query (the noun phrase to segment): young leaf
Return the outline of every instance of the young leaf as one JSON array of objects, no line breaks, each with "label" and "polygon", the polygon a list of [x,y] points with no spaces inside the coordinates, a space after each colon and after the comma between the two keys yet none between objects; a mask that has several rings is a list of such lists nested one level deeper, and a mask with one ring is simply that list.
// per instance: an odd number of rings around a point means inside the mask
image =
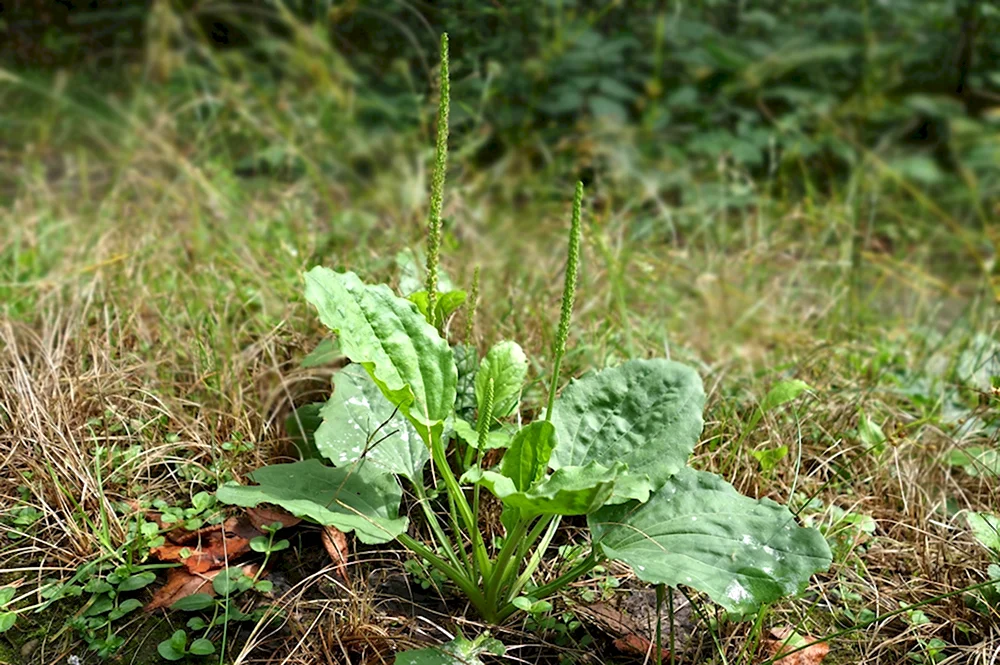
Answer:
[{"label": "young leaf", "polygon": [[799,527],[788,509],[767,499],[755,500],[742,495],[717,475],[686,468],[673,477],[643,505],[636,502],[605,507],[587,518],[595,544],[608,557],[629,564],[639,579],[655,584],[684,585],[703,592],[729,611],[744,613],[798,590],[815,572],[827,569],[832,559],[829,546],[817,530]]},{"label": "young leaf", "polygon": [[[447,421],[446,428],[450,428],[453,433],[461,439],[468,445],[474,448],[478,447],[478,433],[472,425],[461,418],[457,417]],[[512,438],[506,430],[501,428],[489,432],[485,448],[489,450],[500,448],[506,448],[510,446],[512,442]]]},{"label": "young leaf", "polygon": [[95,598],[89,608],[84,612],[83,616],[91,617],[106,613],[113,609],[114,605],[114,601],[109,596],[100,596]]},{"label": "young leaf", "polygon": [[[435,311],[435,320],[441,325],[464,304],[468,294],[462,290],[453,290],[443,293],[439,292],[436,300]],[[407,296],[407,299],[415,303],[421,313],[429,320],[428,313],[429,301],[426,291],[418,291]]]},{"label": "young leaf", "polygon": [[311,403],[298,408],[285,419],[285,428],[288,435],[293,441],[302,459],[319,459],[320,455],[315,442],[315,433],[322,423],[322,417],[320,413],[324,403]]},{"label": "young leaf", "polygon": [[353,272],[337,273],[324,267],[315,267],[306,274],[306,299],[316,307],[323,323],[337,333],[345,355],[363,366],[392,404],[399,407],[427,440],[431,429],[439,426],[451,414],[455,403],[457,375],[453,354],[447,343],[420,313],[412,302],[395,296],[386,285],[366,286]]},{"label": "young leaf", "polygon": [[607,467],[620,461],[628,465],[627,482],[617,484],[613,501],[617,503],[632,498],[642,500],[684,467],[698,440],[703,426],[702,415],[705,398],[701,380],[694,370],[682,364],[662,359],[629,361],[619,366],[590,374],[570,383],[555,403],[552,420],[559,438],[550,461],[551,467],[581,466],[595,461]]},{"label": "young leaf", "polygon": [[0,587],[0,608],[5,606],[15,597],[16,593],[16,589],[10,585],[6,587]]},{"label": "young leaf", "polygon": [[172,661],[180,660],[186,655],[187,636],[184,630],[179,630],[174,632],[170,638],[159,643],[157,649],[160,656],[167,660]]},{"label": "young leaf", "polygon": [[109,619],[114,621],[142,607],[142,602],[137,599],[128,599],[120,603],[118,607],[109,613]]},{"label": "young leaf", "polygon": [[345,468],[329,468],[315,459],[301,462],[268,466],[254,471],[250,477],[259,484],[255,486],[223,485],[216,494],[221,502],[244,507],[254,507],[263,503],[276,504],[298,517],[308,518],[322,525],[333,525],[345,532],[354,531],[362,542],[372,544],[388,542],[406,530],[407,518],[397,515],[402,492],[394,477],[367,469],[368,465]]},{"label": "young leaf", "polygon": [[200,638],[193,641],[190,646],[189,650],[191,654],[201,656],[212,655],[215,651],[215,646],[211,641],[205,638]]},{"label": "young leaf", "polygon": [[145,572],[129,576],[119,584],[118,589],[121,592],[128,592],[137,590],[149,585],[156,580],[156,574],[152,572]]},{"label": "young leaf", "polygon": [[881,455],[884,451],[887,438],[880,425],[873,420],[862,410],[859,415],[858,436],[868,449],[877,455]]},{"label": "young leaf", "polygon": [[509,416],[515,411],[527,375],[528,361],[521,347],[513,341],[502,341],[491,348],[481,362],[475,380],[475,392],[478,406],[481,411],[484,407],[487,387],[491,378],[494,383],[494,405],[491,413],[485,416],[492,419],[501,419]]},{"label": "young leaf", "polygon": [[795,379],[779,381],[771,388],[760,405],[760,410],[764,413],[770,412],[773,409],[792,401],[804,392],[811,389],[810,385],[800,380]]},{"label": "young leaf", "polygon": [[412,426],[381,393],[369,375],[359,367],[350,366],[337,373],[334,379],[334,393],[322,410],[323,422],[315,433],[316,448],[337,467],[346,467],[359,463],[388,473],[401,475],[416,483],[422,482],[422,471],[430,456],[428,449]]},{"label": "young leaf", "polygon": [[500,473],[511,479],[516,490],[523,492],[528,490],[546,475],[549,459],[556,442],[555,437],[555,430],[551,423],[544,421],[537,421],[523,428],[514,436],[510,447],[505,454],[500,465]]},{"label": "young leaf", "polygon": [[625,464],[619,463],[610,468],[604,467],[595,461],[583,467],[565,467],[557,470],[548,478],[523,491],[517,489],[513,480],[500,473],[473,468],[462,477],[465,482],[481,484],[503,501],[506,507],[520,510],[522,517],[527,518],[545,514],[556,515],[585,515],[593,512],[605,504],[611,496],[616,478],[625,471]]},{"label": "young leaf", "polygon": [[787,445],[783,445],[776,448],[768,449],[757,451],[752,451],[751,455],[760,463],[761,469],[764,473],[770,473],[783,458],[787,456],[789,450]]},{"label": "young leaf", "polygon": [[9,630],[16,624],[17,614],[14,612],[0,612],[0,634]]},{"label": "young leaf", "polygon": [[179,599],[170,606],[171,609],[182,611],[202,611],[212,606],[215,602],[212,596],[206,593],[197,593]]},{"label": "young leaf", "polygon": [[237,567],[235,568],[227,568],[214,578],[212,584],[214,592],[219,596],[229,596],[244,592],[253,585],[253,578],[245,574],[241,568]]}]

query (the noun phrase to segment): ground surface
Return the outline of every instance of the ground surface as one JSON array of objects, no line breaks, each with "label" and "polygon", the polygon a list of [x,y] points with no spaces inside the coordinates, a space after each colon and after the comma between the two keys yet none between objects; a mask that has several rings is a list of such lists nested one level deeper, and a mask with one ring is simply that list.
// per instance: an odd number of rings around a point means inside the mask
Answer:
[{"label": "ground surface", "polygon": [[[397,252],[421,247],[427,187],[427,136],[357,138],[347,144],[289,136],[305,166],[297,173],[247,173],[207,147],[218,128],[208,124],[194,141],[182,110],[154,97],[132,103],[125,122],[93,118],[60,104],[25,122],[29,139],[5,149],[0,234],[0,582],[17,586],[18,624],[0,637],[0,662],[60,663],[69,656],[96,658],[65,620],[81,611],[86,595],[32,614],[46,582],[69,579],[86,563],[143,557],[133,506],[148,500],[190,508],[193,496],[292,453],[282,423],[290,409],[328,391],[331,367],[302,369],[300,361],[325,335],[302,298],[302,271],[318,263],[397,283]],[[833,636],[827,663],[993,663],[1000,644],[1000,608],[978,605],[957,590],[985,581],[992,554],[971,535],[966,511],[1000,511],[997,475],[955,452],[997,448],[998,401],[988,382],[997,371],[997,299],[987,273],[997,228],[940,209],[874,170],[828,198],[782,199],[760,193],[751,205],[717,195],[691,189],[678,205],[661,199],[613,141],[590,157],[605,168],[588,193],[581,282],[565,377],[633,357],[667,355],[698,367],[710,395],[706,428],[694,464],[720,473],[746,494],[788,502],[804,521],[825,529],[836,563],[798,598],[784,601],[760,617],[762,630],[791,624],[812,635]],[[473,338],[482,349],[505,337],[519,340],[534,364],[526,404],[542,404],[542,377],[558,314],[571,179],[531,169],[515,157],[478,169],[458,155],[451,175],[443,265],[457,284],[469,284],[474,266],[482,266],[482,300]],[[225,658],[245,662],[391,662],[392,649],[453,630],[462,606],[424,591],[417,595],[423,618],[406,618],[402,552],[352,547],[349,585],[338,579],[313,530],[302,529],[275,562],[273,578],[287,614],[279,626],[231,629]],[[558,602],[556,628],[515,622],[498,636],[529,662],[642,660],[619,650],[593,621],[570,625],[583,591],[612,598],[633,582],[615,569],[597,574]],[[707,605],[696,630],[705,637],[697,662],[759,661],[755,624],[720,620]],[[158,662],[154,646],[187,620],[172,614],[138,612],[114,624],[124,662]],[[776,382],[790,377],[808,382],[812,390],[748,428],[757,405]],[[279,119],[259,120],[282,137]],[[451,327],[460,337],[465,325],[460,314]]]}]

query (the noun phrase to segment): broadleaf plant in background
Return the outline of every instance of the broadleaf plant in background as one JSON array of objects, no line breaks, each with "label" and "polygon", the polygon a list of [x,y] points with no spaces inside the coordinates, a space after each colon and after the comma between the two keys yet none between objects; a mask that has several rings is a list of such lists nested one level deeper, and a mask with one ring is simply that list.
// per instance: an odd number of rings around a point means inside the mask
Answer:
[{"label": "broadleaf plant in background", "polygon": [[[356,274],[317,267],[305,274],[306,296],[353,365],[337,374],[333,395],[323,407],[306,412],[315,428],[308,432],[302,418],[297,432],[330,467],[315,459],[266,467],[251,474],[252,486],[225,485],[217,491],[220,501],[241,506],[276,504],[300,517],[355,533],[365,544],[397,541],[459,588],[486,622],[498,624],[525,607],[555,593],[609,558],[627,563],[646,582],[697,589],[729,610],[745,613],[800,589],[813,573],[828,568],[832,555],[819,531],[800,527],[789,510],[771,501],[748,499],[716,475],[691,469],[686,462],[700,439],[705,394],[695,370],[666,359],[637,359],[580,377],[558,395],[559,369],[569,333],[580,252],[583,185],[576,185],[565,284],[544,419],[521,425],[518,404],[529,366],[524,351],[513,341],[499,341],[479,363],[475,377],[468,376],[470,347],[463,347],[459,358],[442,333],[457,296],[439,292],[440,217],[447,148],[447,36],[442,38],[441,94],[435,174],[432,180],[427,277],[421,297],[401,297],[384,285],[367,285]],[[549,582],[538,578],[538,568],[564,516],[585,514],[591,531],[590,551]],[[496,547],[488,546],[480,528],[480,497],[485,488],[503,501],[506,536]],[[400,508],[403,481],[411,488],[435,542],[429,545],[410,536]],[[484,454],[490,449],[507,448],[498,465],[487,469]],[[426,479],[429,464],[443,491],[433,492]],[[423,662],[411,652],[402,662]],[[475,398],[474,408],[457,399]]]}]

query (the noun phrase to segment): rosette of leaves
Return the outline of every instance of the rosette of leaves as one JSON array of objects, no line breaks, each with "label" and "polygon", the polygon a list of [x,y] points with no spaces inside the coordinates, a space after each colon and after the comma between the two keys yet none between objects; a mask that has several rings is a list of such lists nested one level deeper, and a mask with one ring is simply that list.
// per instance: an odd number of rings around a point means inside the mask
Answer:
[{"label": "rosette of leaves", "polygon": [[[444,336],[445,320],[466,294],[439,293],[438,267],[447,131],[447,40],[443,40],[437,149],[428,228],[428,265],[424,291],[404,299],[385,285],[367,285],[356,274],[316,267],[305,274],[305,296],[353,364],[336,375],[330,401],[296,420],[311,459],[263,468],[250,475],[256,485],[225,485],[217,491],[220,501],[245,507],[273,503],[300,517],[354,533],[364,544],[397,541],[455,584],[487,622],[496,623],[556,592],[607,559],[625,562],[644,581],[699,590],[731,612],[742,614],[800,589],[814,572],[826,569],[832,560],[829,548],[819,531],[800,527],[788,509],[772,501],[746,498],[718,476],[690,468],[686,463],[700,438],[705,397],[701,379],[692,368],[664,359],[632,360],[574,380],[556,398],[559,369],[569,333],[580,250],[582,185],[576,187],[561,315],[556,336],[545,419],[515,426],[528,365],[526,353],[511,340],[495,344],[460,385],[458,364],[469,365],[470,355],[458,356]],[[534,576],[564,516],[586,516],[591,535],[590,554],[547,584],[536,580],[528,597],[521,593]],[[480,493],[491,491],[504,505],[502,521],[508,532],[499,549],[490,549],[480,529]],[[410,537],[400,507],[403,483],[410,487],[434,540],[430,545]],[[506,448],[498,464],[487,469],[485,451]]]},{"label": "rosette of leaves", "polygon": [[[629,563],[638,577],[652,583],[687,586],[703,592],[730,611],[745,612],[799,589],[811,574],[830,565],[830,551],[818,531],[801,528],[788,510],[772,501],[747,498],[719,477],[686,466],[701,433],[704,394],[700,378],[691,368],[665,359],[633,360],[572,381],[556,399],[550,420],[529,423],[516,431],[500,463],[493,469],[472,465],[457,480],[444,427],[455,419],[457,372],[453,350],[412,301],[394,295],[386,285],[365,285],[356,275],[317,267],[306,274],[306,294],[354,364],[336,375],[333,396],[321,411],[322,422],[314,433],[315,447],[329,465],[313,460],[262,468],[250,476],[256,486],[224,485],[217,494],[223,502],[245,506],[273,503],[303,518],[355,532],[363,543],[382,543],[399,537],[464,590],[486,619],[496,621],[512,614],[524,571],[517,566],[529,552],[518,551],[557,516],[586,514],[592,535],[591,567],[606,557]],[[461,553],[461,533],[445,534],[436,547],[417,544],[406,536],[407,518],[400,515],[401,482],[408,483],[418,497],[428,496],[425,473],[431,459],[462,519],[451,530],[478,533],[478,515],[473,514],[472,487],[478,484],[504,501],[508,544],[493,559],[473,534],[470,552]],[[503,342],[484,357],[478,373],[493,387],[492,406],[487,410],[488,390],[476,390],[479,413],[489,410],[488,420],[509,417],[521,389],[523,352],[515,343]],[[460,550],[449,557],[446,542]],[[558,590],[541,586],[541,594]]]}]

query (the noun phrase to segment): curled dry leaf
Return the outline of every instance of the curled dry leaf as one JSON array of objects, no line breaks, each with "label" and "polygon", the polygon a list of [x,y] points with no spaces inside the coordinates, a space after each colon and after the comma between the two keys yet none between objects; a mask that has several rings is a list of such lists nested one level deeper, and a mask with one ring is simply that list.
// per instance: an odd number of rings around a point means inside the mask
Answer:
[{"label": "curled dry leaf", "polygon": [[826,642],[822,642],[817,638],[806,635],[800,635],[793,629],[789,627],[771,629],[771,638],[767,639],[764,644],[769,659],[780,665],[819,665],[829,652],[830,648]]},{"label": "curled dry leaf", "polygon": [[261,534],[249,522],[247,518],[231,518],[223,524],[192,532],[196,537],[185,544],[165,545],[151,549],[151,555],[160,561],[181,563],[190,573],[204,573],[224,566],[230,561],[249,551],[249,540]]},{"label": "curled dry leaf", "polygon": [[227,519],[223,524],[210,526],[194,531],[175,530],[167,534],[172,544],[164,545],[151,550],[151,555],[161,561],[182,563],[191,573],[203,573],[220,567],[249,551],[250,541],[259,536],[266,535],[261,526],[279,523],[285,528],[296,525],[300,520],[279,510],[269,509],[252,509],[245,515]]},{"label": "curled dry leaf", "polygon": [[[148,612],[163,608],[168,608],[182,598],[196,594],[204,593],[214,597],[213,579],[225,569],[220,568],[203,573],[193,573],[183,568],[173,568],[168,571],[166,583],[155,592],[152,601],[145,606],[144,610]],[[239,567],[246,576],[255,576],[259,570],[259,566],[255,564],[247,564]]]},{"label": "curled dry leaf", "polygon": [[322,531],[322,542],[331,559],[335,565],[335,569],[337,573],[345,583],[349,583],[349,579],[347,571],[347,566],[348,544],[346,534],[333,526],[325,526]]}]

